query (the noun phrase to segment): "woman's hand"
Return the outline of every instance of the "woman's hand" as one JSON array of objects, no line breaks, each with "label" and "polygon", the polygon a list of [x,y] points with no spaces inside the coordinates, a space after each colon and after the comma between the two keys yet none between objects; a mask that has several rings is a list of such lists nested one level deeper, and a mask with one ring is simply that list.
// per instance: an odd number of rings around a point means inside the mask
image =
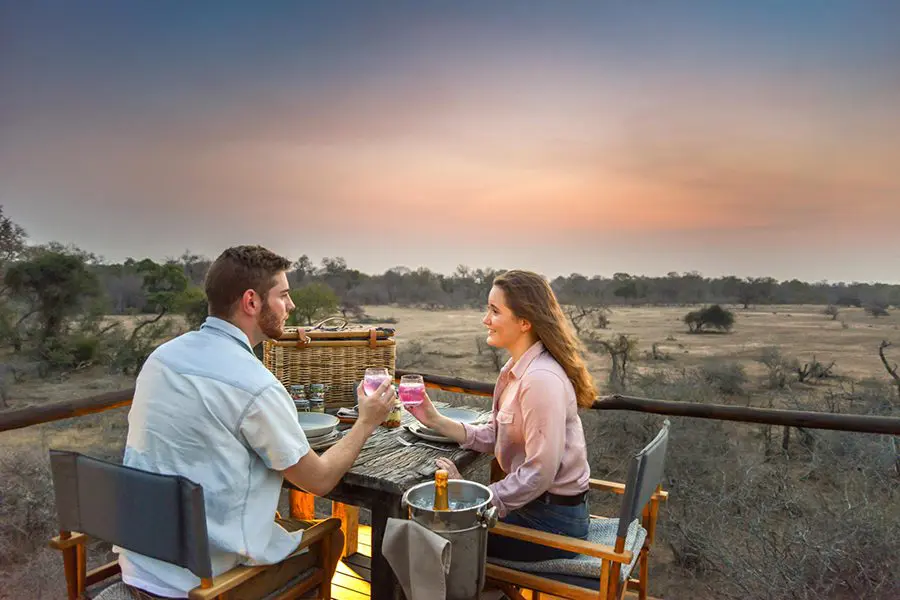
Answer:
[{"label": "woman's hand", "polygon": [[443,457],[439,457],[435,461],[439,469],[443,469],[448,471],[448,479],[464,479],[461,475],[455,464],[447,458]]},{"label": "woman's hand", "polygon": [[440,416],[426,392],[423,394],[424,398],[422,402],[418,405],[412,406],[408,406],[404,405],[407,411],[411,413],[417,420],[427,427],[432,428],[435,422]]}]

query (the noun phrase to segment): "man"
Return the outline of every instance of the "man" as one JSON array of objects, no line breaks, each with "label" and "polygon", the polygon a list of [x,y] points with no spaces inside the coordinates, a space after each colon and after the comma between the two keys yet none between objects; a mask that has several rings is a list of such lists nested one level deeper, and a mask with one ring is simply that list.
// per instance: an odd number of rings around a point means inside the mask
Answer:
[{"label": "man", "polygon": [[[130,412],[124,464],[151,472],[181,475],[203,486],[213,572],[216,576],[238,565],[274,564],[283,560],[297,547],[303,531],[289,531],[274,521],[283,479],[319,496],[327,494],[354,462],[366,440],[386,417],[395,398],[389,381],[368,396],[358,387],[359,419],[340,441],[321,455],[311,452],[289,393],[253,353],[253,347],[265,339],[280,338],[288,315],[293,309],[286,272],[291,262],[259,246],[239,246],[226,249],[209,268],[205,285],[210,315],[198,331],[189,332],[161,345],[148,357],[137,379],[135,395]],[[186,569],[119,548],[123,580],[137,597],[185,598],[200,580]]]}]

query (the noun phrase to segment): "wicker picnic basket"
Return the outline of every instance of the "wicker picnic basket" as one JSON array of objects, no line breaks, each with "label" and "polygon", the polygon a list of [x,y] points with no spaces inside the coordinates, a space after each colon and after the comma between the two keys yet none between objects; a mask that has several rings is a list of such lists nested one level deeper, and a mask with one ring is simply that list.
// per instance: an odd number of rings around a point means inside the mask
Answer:
[{"label": "wicker picnic basket", "polygon": [[[384,328],[348,327],[347,322],[338,318],[329,318],[305,330],[306,336],[298,336],[299,328],[286,327],[281,339],[264,342],[263,364],[285,385],[321,383],[326,384],[325,408],[353,407],[357,402],[356,389],[368,367],[387,368],[390,374],[394,376],[396,359],[396,345],[393,329]],[[338,325],[326,325],[336,320]]]}]

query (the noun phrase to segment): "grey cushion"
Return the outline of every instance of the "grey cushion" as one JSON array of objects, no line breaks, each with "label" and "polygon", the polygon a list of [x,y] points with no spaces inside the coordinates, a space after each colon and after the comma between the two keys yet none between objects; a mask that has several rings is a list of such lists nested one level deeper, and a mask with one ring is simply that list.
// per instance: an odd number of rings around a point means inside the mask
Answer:
[{"label": "grey cushion", "polygon": [[[487,557],[490,563],[520,571],[545,574],[552,579],[552,574],[563,574],[599,580],[601,575],[602,559],[585,555],[580,555],[569,559],[555,559],[537,562],[504,560]],[[611,546],[615,545],[619,519],[615,518],[601,518],[591,517],[587,540],[591,542]],[[624,582],[632,571],[637,561],[647,533],[641,525],[639,520],[635,519],[628,527],[626,538],[625,549],[634,553],[631,563],[623,566],[620,572],[620,582]]]},{"label": "grey cushion", "polygon": [[106,587],[96,595],[92,596],[93,600],[134,600],[134,597],[122,581],[118,581]]}]

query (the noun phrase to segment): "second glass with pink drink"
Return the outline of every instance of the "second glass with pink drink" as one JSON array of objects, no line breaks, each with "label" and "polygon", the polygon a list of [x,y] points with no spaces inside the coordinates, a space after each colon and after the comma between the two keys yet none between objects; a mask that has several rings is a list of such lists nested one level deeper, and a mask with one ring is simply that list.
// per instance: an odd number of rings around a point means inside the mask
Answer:
[{"label": "second glass with pink drink", "polygon": [[425,385],[421,375],[402,375],[399,387],[399,395],[401,402],[404,406],[416,406],[420,404],[424,401],[425,391]]},{"label": "second glass with pink drink", "polygon": [[386,380],[390,381],[392,378],[387,368],[367,368],[364,376],[363,387],[366,394],[370,395],[375,392],[382,383]]}]

